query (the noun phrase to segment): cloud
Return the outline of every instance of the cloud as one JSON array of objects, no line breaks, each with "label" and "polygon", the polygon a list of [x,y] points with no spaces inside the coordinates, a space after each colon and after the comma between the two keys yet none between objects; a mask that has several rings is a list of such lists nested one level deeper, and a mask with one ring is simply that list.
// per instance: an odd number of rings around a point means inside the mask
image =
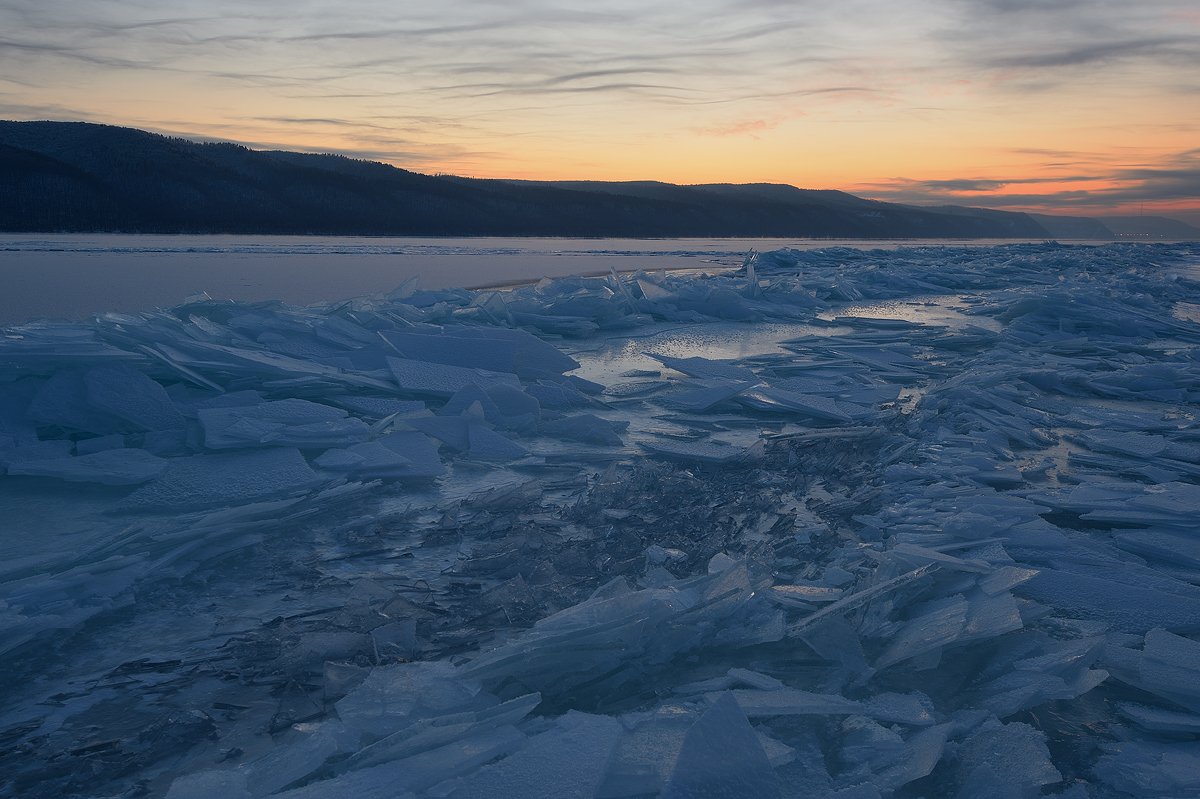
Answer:
[{"label": "cloud", "polygon": [[1093,42],[1075,46],[1008,52],[996,52],[984,57],[981,62],[993,68],[1017,68],[1032,69],[1085,66],[1138,58],[1155,61],[1178,60],[1200,64],[1200,51],[1195,50],[1200,41],[1195,37],[1172,36],[1133,38]]},{"label": "cloud", "polygon": [[154,62],[140,61],[109,55],[95,53],[65,45],[61,45],[9,38],[0,38],[0,56],[11,56],[15,54],[22,54],[32,56],[45,56],[76,61],[95,66],[129,69],[144,69],[152,66]]},{"label": "cloud", "polygon": [[[1031,207],[1086,212],[1144,203],[1195,202],[1200,196],[1200,150],[1189,150],[1167,158],[1160,165],[1131,167],[1111,165],[1091,173],[1005,179],[969,178],[925,180],[902,178],[857,186],[852,190],[875,199],[914,204],[965,204],[990,208],[1022,208]],[[1012,192],[1011,188],[1021,186],[1046,186],[1047,191]],[[1082,183],[1092,185],[1085,189],[1074,187]],[[1072,188],[1054,189],[1054,185]]]},{"label": "cloud", "polygon": [[104,122],[103,118],[88,112],[67,105],[52,103],[25,102],[15,99],[10,95],[0,95],[0,118],[12,120],[33,121],[63,121]]},{"label": "cloud", "polygon": [[288,125],[309,126],[330,126],[350,128],[363,128],[390,129],[386,126],[368,123],[358,120],[350,120],[331,118],[311,118],[280,116],[253,116],[244,118],[250,121],[256,121],[276,123]]},{"label": "cloud", "polygon": [[723,137],[728,136],[753,135],[773,129],[780,125],[783,120],[779,119],[775,120],[753,119],[732,123],[724,126],[704,127],[695,129],[703,135]]},{"label": "cloud", "polygon": [[1064,75],[1084,67],[1098,68],[1137,61],[1144,65],[1173,68],[1200,64],[1200,29],[1179,24],[1177,15],[1190,4],[1184,0],[1053,0],[965,0],[957,4],[949,22],[940,29],[936,37],[943,48],[965,66],[990,71],[1015,71],[1040,74],[1047,89],[1068,79]]}]

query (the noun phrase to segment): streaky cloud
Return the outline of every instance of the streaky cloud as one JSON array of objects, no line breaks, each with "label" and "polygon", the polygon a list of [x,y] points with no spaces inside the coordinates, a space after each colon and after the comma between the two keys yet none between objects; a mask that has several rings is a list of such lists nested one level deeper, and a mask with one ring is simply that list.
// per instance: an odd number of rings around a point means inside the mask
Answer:
[{"label": "streaky cloud", "polygon": [[1156,59],[1162,59],[1168,56],[1180,56],[1200,64],[1200,50],[1195,49],[1200,43],[1200,39],[1193,37],[1157,37],[1099,42],[1048,52],[1024,52],[992,56],[987,62],[992,66],[1002,68],[1072,67],[1144,56]]},{"label": "streaky cloud", "polygon": [[[1200,196],[1200,150],[1188,150],[1166,159],[1161,166],[1123,167],[1118,166],[1096,167],[1094,172],[1008,179],[962,178],[924,180],[901,178],[861,185],[855,189],[877,199],[918,204],[953,202],[1000,209],[1027,207],[1060,207],[1066,209],[1107,208],[1136,203],[1157,203],[1194,200]],[[1052,189],[1039,193],[999,193],[1010,186],[1071,185],[1082,183],[1098,184],[1085,189],[1075,188]]]}]

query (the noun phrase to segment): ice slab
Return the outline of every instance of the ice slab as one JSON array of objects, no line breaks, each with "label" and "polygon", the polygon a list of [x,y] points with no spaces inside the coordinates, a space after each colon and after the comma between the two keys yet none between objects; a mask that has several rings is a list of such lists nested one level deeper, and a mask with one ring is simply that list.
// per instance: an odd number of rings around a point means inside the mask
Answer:
[{"label": "ice slab", "polygon": [[637,443],[652,454],[671,460],[688,461],[710,464],[726,464],[747,455],[746,450],[717,440],[693,442],[657,440],[644,440]]},{"label": "ice slab", "polygon": [[757,410],[784,413],[793,413],[819,420],[833,422],[851,422],[855,417],[865,415],[866,409],[830,398],[811,394],[802,394],[769,387],[744,391],[737,397],[737,401],[746,407]]},{"label": "ice slab", "polygon": [[[358,472],[367,477],[426,479],[441,476],[446,471],[435,443],[422,433],[414,431],[398,431],[381,436],[377,441],[352,446],[349,451],[367,456],[367,462]],[[395,457],[401,458],[401,462],[396,462]]]},{"label": "ice slab", "polygon": [[782,796],[778,779],[756,734],[735,698],[729,692],[719,695],[704,713],[688,730],[671,774],[660,795],[664,799],[706,798],[723,799],[750,796],[769,798]]},{"label": "ice slab", "polygon": [[591,407],[594,403],[587,394],[569,385],[550,383],[544,381],[525,386],[526,393],[538,400],[541,407],[551,409],[566,410]]},{"label": "ice slab", "polygon": [[198,418],[203,428],[205,447],[216,450],[247,447],[274,446],[316,449],[362,442],[368,438],[371,430],[360,419],[349,417],[346,411],[326,405],[296,398],[239,407],[203,408],[198,411]]},{"label": "ice slab", "polygon": [[73,449],[72,443],[68,440],[58,439],[53,439],[45,441],[34,441],[7,448],[0,447],[0,467],[8,469],[17,464],[50,460],[58,460],[70,457]]},{"label": "ice slab", "polygon": [[493,704],[480,695],[479,686],[458,678],[449,663],[417,662],[395,666],[374,668],[363,683],[336,703],[338,716],[347,728],[368,739],[378,740],[410,725],[422,717],[439,715]]},{"label": "ice slab", "polygon": [[116,486],[141,484],[158,477],[167,467],[167,461],[141,449],[111,449],[75,457],[44,460],[33,460],[13,463],[8,466],[8,474],[51,477],[73,482],[90,482]]},{"label": "ice slab", "polygon": [[[797,716],[847,715],[861,713],[863,708],[860,702],[837,695],[829,694],[818,694],[791,688],[785,688],[776,690],[767,690],[741,689],[730,692],[743,712],[750,718],[785,716]],[[714,701],[719,697],[709,696],[710,701]]]},{"label": "ice slab", "polygon": [[1103,743],[1100,748],[1105,752],[1095,766],[1096,777],[1105,785],[1132,796],[1173,797],[1196,796],[1200,791],[1200,745],[1194,742],[1176,743],[1131,740],[1113,743]]},{"label": "ice slab", "polygon": [[542,422],[538,430],[545,435],[592,444],[611,446],[622,446],[621,433],[627,428],[629,423],[625,421],[612,421],[598,417],[592,414],[580,414]]},{"label": "ice slab", "polygon": [[184,418],[161,385],[131,366],[96,367],[85,372],[68,370],[57,372],[44,384],[30,402],[27,412],[28,418],[40,424],[99,434],[119,432],[137,432],[184,427]]},{"label": "ice slab", "polygon": [[402,417],[414,414],[418,414],[426,410],[426,404],[419,400],[404,400],[385,397],[346,395],[344,396],[330,396],[328,400],[366,419],[377,420],[392,416],[398,416]]},{"label": "ice slab", "polygon": [[1200,734],[1200,714],[1181,712],[1132,703],[1122,703],[1119,707],[1120,713],[1143,729],[1158,733]]},{"label": "ice slab", "polygon": [[206,454],[170,459],[166,468],[160,476],[130,494],[122,503],[123,509],[137,511],[170,511],[191,510],[243,504],[307,491],[325,482],[308,464],[298,450],[290,447],[232,453]]},{"label": "ice slab", "polygon": [[906,623],[900,631],[890,639],[886,648],[875,662],[875,669],[882,669],[905,660],[939,650],[943,647],[956,641],[963,633],[967,623],[969,604],[962,596],[955,596],[944,599],[932,601],[917,615]]},{"label": "ice slab", "polygon": [[541,417],[541,406],[537,399],[515,386],[504,384],[492,384],[484,389],[495,411],[496,417],[488,420],[504,429],[529,432],[535,428]]},{"label": "ice slab", "polygon": [[677,392],[664,397],[660,401],[663,405],[675,409],[698,413],[705,412],[720,404],[736,397],[743,392],[757,384],[753,381],[743,381],[739,382],[728,382]]},{"label": "ice slab", "polygon": [[973,793],[999,783],[1013,786],[1019,795],[1038,795],[1043,787],[1060,782],[1063,776],[1052,762],[1043,733],[1023,723],[1002,724],[990,719],[958,745],[956,769],[961,792]]},{"label": "ice slab", "polygon": [[534,799],[587,799],[595,796],[603,780],[610,757],[623,732],[621,725],[614,718],[571,712],[560,718],[553,728],[532,737],[517,751],[465,778],[447,795],[453,799],[492,799],[498,796],[519,796]]},{"label": "ice slab", "polygon": [[485,329],[464,326],[443,328],[439,331],[385,331],[380,335],[405,358],[514,374],[526,380],[554,377],[578,368],[579,363],[552,345],[523,330],[506,328]]},{"label": "ice slab", "polygon": [[354,771],[273,795],[293,799],[324,799],[331,796],[353,796],[365,799],[401,799],[418,796],[411,791],[419,791],[421,796],[428,796],[427,789],[446,782],[487,762],[508,754],[518,748],[525,739],[524,735],[511,725],[496,729],[466,735],[448,744],[383,764]]},{"label": "ice slab", "polygon": [[1200,642],[1160,629],[1153,629],[1146,634],[1144,647],[1138,667],[1139,687],[1170,700],[1180,706],[1194,712],[1200,712]]},{"label": "ice slab", "polygon": [[432,416],[423,418],[408,419],[405,423],[413,429],[419,431],[435,438],[457,451],[464,451],[470,448],[469,430],[470,426],[470,419],[460,416]]},{"label": "ice slab", "polygon": [[468,427],[469,446],[467,452],[468,456],[473,459],[487,461],[506,462],[522,458],[528,454],[528,450],[517,443],[484,425],[480,423],[470,423]]},{"label": "ice slab", "polygon": [[1061,569],[1044,568],[1026,583],[1016,589],[1019,595],[1030,598],[1078,616],[1106,621],[1119,631],[1134,633],[1144,633],[1156,627],[1184,631],[1200,629],[1200,597],[1187,585],[1181,585],[1178,593],[1169,593],[1155,587],[1135,585],[1126,580],[1114,580],[1099,574],[1087,574]]},{"label": "ice slab", "polygon": [[747,368],[732,361],[711,359],[699,356],[677,357],[652,353],[646,353],[651,357],[666,366],[693,377],[756,383],[758,379],[754,373]]},{"label": "ice slab", "polygon": [[387,364],[396,383],[403,392],[426,396],[448,398],[466,386],[474,384],[505,383],[519,386],[519,381],[515,374],[479,369],[474,369],[407,359],[387,357]]}]

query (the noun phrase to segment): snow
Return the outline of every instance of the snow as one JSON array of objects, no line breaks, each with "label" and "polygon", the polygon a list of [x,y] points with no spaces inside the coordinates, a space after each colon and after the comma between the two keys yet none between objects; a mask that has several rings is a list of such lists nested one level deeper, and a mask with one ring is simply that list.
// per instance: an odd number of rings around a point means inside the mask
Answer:
[{"label": "snow", "polygon": [[1195,793],[1200,733],[1200,421],[1200,324],[1173,311],[1200,295],[1200,245],[1029,246],[774,250],[722,274],[649,273],[559,278],[499,291],[405,287],[392,292],[303,307],[194,297],[176,308],[7,327],[0,336],[0,657],[9,674],[0,704],[0,796],[117,796],[135,789],[162,796],[906,796],[1187,796]]}]

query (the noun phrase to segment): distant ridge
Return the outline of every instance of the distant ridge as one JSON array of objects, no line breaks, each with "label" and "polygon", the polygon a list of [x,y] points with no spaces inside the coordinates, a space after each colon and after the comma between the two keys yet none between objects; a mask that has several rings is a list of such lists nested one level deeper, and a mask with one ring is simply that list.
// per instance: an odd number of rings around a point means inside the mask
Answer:
[{"label": "distant ridge", "polygon": [[[719,184],[683,186],[656,182],[628,182],[484,180],[419,174],[387,165],[339,156],[252,150],[236,144],[193,142],[128,128],[73,122],[0,122],[0,231],[21,231],[377,235],[659,237],[778,236],[856,238],[1051,238],[1057,235],[1046,217],[970,208],[925,208],[866,200],[843,192],[806,190],[779,184]],[[1090,237],[1112,237],[1099,222],[1088,227]]]}]

